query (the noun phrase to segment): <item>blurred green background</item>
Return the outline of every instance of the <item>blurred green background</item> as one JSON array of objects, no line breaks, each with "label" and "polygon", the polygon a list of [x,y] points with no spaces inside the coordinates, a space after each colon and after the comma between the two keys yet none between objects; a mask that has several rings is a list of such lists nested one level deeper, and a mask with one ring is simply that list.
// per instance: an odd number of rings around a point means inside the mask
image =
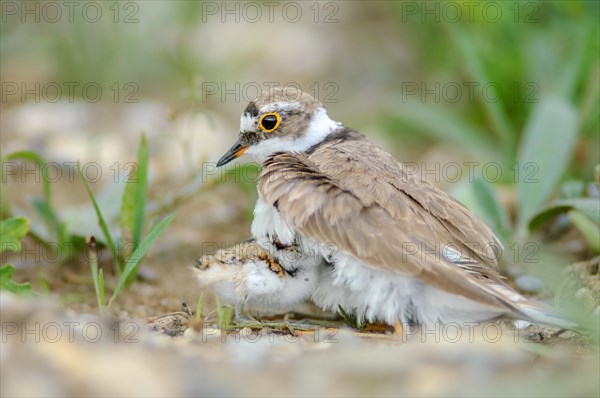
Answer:
[{"label": "blurred green background", "polygon": [[[216,245],[223,248],[250,236],[257,166],[240,162],[218,171],[214,163],[237,138],[240,113],[261,88],[291,85],[312,93],[324,103],[331,117],[367,135],[423,177],[453,194],[494,229],[506,247],[501,270],[519,290],[546,300],[554,296],[583,325],[590,326],[591,339],[575,347],[564,344],[575,360],[564,361],[541,345],[528,345],[540,364],[555,360],[552,372],[541,371],[529,362],[518,369],[507,359],[506,379],[498,378],[494,362],[458,357],[442,366],[453,370],[458,362],[472,367],[478,384],[464,383],[461,377],[438,378],[419,366],[392,369],[384,381],[377,366],[356,370],[345,380],[367,381],[364,395],[371,396],[380,379],[396,395],[401,373],[418,386],[434,385],[436,393],[470,391],[474,396],[507,394],[597,396],[597,361],[579,360],[598,351],[598,254],[600,250],[600,1],[304,1],[300,2],[126,1],[0,1],[0,156],[2,160],[0,244],[0,288],[27,295],[32,289],[42,295],[57,296],[62,304],[80,314],[108,306],[123,319],[139,319],[179,309],[182,301],[196,303],[199,291],[188,270],[194,259]],[[356,355],[383,364],[412,364],[405,352],[369,349]],[[95,235],[102,257],[96,262],[81,256],[88,235]],[[339,346],[343,364],[359,365],[351,344]],[[133,283],[141,259],[150,247],[152,255],[144,261],[143,282]],[[489,390],[481,369],[489,369],[496,387]],[[91,189],[89,196],[76,168],[78,161]],[[133,257],[137,262],[132,274],[124,275],[124,266]],[[316,388],[302,378],[298,390]],[[178,214],[163,236],[158,237],[170,221],[173,210]],[[20,374],[33,366],[10,367]],[[501,358],[502,346],[489,357]],[[137,180],[124,184],[133,171]],[[319,373],[328,377],[334,365]],[[118,252],[129,243],[133,249]]]},{"label": "blurred green background", "polygon": [[[175,111],[193,109],[222,119],[225,127],[213,132],[228,140],[236,133],[238,114],[259,86],[295,84],[323,99],[333,117],[370,135],[380,135],[403,158],[419,158],[422,153],[440,141],[450,143],[464,157],[513,161],[527,121],[536,105],[551,95],[564,99],[577,112],[579,141],[569,174],[591,177],[591,168],[598,159],[597,147],[591,145],[598,135],[598,1],[450,2],[357,1],[308,3],[299,2],[271,4],[267,2],[233,3],[180,1],[102,2],[87,8],[85,1],[69,7],[59,2],[49,8],[48,4],[3,1],[1,49],[4,112],[36,100],[32,95],[9,94],[7,83],[25,83],[27,88],[54,83],[64,88],[58,103],[68,102],[66,82],[82,84],[73,90],[75,102],[83,101],[82,86],[92,81],[102,88],[99,104],[90,109],[99,113],[105,105],[126,104],[132,100],[157,103]],[[19,129],[6,119],[3,126],[4,141]],[[38,101],[49,105],[54,91],[50,88]],[[207,85],[220,88],[216,94],[202,92]],[[90,131],[98,128],[80,122],[78,127]],[[140,131],[123,131],[133,136]]]},{"label": "blurred green background", "polygon": [[496,185],[495,192],[507,214],[494,214],[484,209],[474,209],[506,237],[515,232],[524,238],[529,220],[558,192],[558,183],[568,179],[580,181],[574,196],[586,196],[584,185],[594,180],[594,167],[599,161],[599,3],[595,1],[453,2],[374,1],[314,2],[210,2],[172,1],[51,3],[3,1],[1,30],[2,154],[24,149],[35,149],[48,161],[98,161],[105,177],[120,179],[126,171],[122,164],[135,158],[135,146],[142,131],[149,137],[152,179],[184,180],[204,167],[203,161],[215,161],[236,137],[239,113],[262,87],[293,85],[315,94],[326,105],[332,117],[372,137],[404,161],[415,162],[417,170],[474,207],[483,207],[459,183],[479,179]]}]

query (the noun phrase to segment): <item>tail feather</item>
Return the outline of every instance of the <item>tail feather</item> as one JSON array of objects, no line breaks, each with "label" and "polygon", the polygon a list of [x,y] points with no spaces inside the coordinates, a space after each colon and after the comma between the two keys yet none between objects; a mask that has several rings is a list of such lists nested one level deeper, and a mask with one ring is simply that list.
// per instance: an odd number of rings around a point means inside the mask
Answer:
[{"label": "tail feather", "polygon": [[565,318],[552,309],[540,303],[535,302],[531,300],[528,300],[523,303],[519,303],[519,310],[526,316],[529,321],[557,327],[565,329],[577,329],[578,324]]},{"label": "tail feather", "polygon": [[501,299],[512,311],[515,318],[541,324],[567,329],[575,329],[580,325],[562,316],[555,310],[543,303],[538,302],[523,296],[507,285],[503,283],[495,283],[489,285],[494,291],[498,293],[497,297]]}]

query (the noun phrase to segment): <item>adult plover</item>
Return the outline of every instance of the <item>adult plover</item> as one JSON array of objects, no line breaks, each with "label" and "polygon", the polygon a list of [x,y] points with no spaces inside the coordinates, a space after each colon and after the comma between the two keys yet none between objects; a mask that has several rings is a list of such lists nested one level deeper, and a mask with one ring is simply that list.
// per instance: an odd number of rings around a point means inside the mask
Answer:
[{"label": "adult plover", "polygon": [[[258,185],[259,196],[254,212],[252,233],[258,244],[272,254],[298,245],[319,271],[319,282],[311,298],[321,308],[337,310],[339,306],[365,320],[394,323],[476,322],[504,315],[546,323],[557,324],[562,322],[543,306],[524,297],[507,285],[496,269],[501,243],[489,228],[460,203],[430,183],[418,177],[390,155],[357,132],[331,119],[322,105],[307,93],[289,88],[269,90],[248,105],[242,114],[239,139],[218,162],[219,167],[246,153],[262,164]],[[284,296],[288,291],[278,290]]]}]

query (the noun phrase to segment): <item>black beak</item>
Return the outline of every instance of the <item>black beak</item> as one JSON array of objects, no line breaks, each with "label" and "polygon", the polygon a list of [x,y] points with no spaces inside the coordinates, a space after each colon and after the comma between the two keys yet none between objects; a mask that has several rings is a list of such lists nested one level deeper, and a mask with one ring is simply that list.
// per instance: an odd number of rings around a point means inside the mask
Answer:
[{"label": "black beak", "polygon": [[233,145],[220,159],[217,163],[217,167],[220,167],[228,163],[234,159],[244,154],[248,146],[243,146],[238,139]]}]

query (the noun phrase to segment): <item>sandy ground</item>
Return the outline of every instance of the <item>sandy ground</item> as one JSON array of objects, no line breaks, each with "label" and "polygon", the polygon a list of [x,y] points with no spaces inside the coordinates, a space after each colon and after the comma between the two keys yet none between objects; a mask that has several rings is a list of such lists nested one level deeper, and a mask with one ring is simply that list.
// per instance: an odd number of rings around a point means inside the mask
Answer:
[{"label": "sandy ground", "polygon": [[[337,321],[328,321],[324,327],[300,325],[293,319],[291,327],[258,327],[221,331],[209,299],[198,322],[193,313],[199,292],[190,269],[193,260],[202,253],[201,247],[167,236],[145,261],[144,279],[136,282],[129,291],[124,292],[107,314],[99,316],[87,265],[83,263],[61,264],[20,264],[19,278],[30,279],[38,292],[45,283],[50,293],[39,298],[23,299],[4,292],[0,296],[2,339],[0,360],[3,396],[361,396],[596,396],[600,393],[598,352],[589,336],[532,326],[516,331],[511,322],[492,322],[468,329],[444,327],[395,335],[385,329],[358,332]],[[214,224],[210,228],[213,240],[217,231],[228,230],[219,241],[236,241],[244,238],[247,220],[240,219]],[[597,260],[573,266],[573,272],[588,276],[588,289],[591,293],[598,286]],[[176,236],[186,236],[185,228],[175,223]],[[184,302],[189,304],[188,314],[181,309]],[[231,232],[232,222],[241,227]]]},{"label": "sandy ground", "polygon": [[[54,262],[34,240],[25,239],[22,253],[2,258],[16,264],[16,281],[30,281],[40,296],[28,299],[0,293],[1,348],[0,353],[1,396],[408,396],[600,396],[598,337],[531,327],[521,331],[504,322],[486,324],[465,331],[446,327],[394,336],[386,328],[361,333],[330,320],[321,328],[295,324],[290,327],[253,327],[221,332],[209,296],[200,321],[181,310],[184,302],[194,311],[200,292],[190,268],[196,258],[219,247],[226,247],[249,236],[251,206],[256,194],[226,182],[208,189],[176,207],[178,217],[145,257],[140,279],[122,294],[106,314],[99,315],[88,264],[80,258],[64,263]],[[75,154],[101,163],[105,172],[115,160],[130,161],[137,141],[125,142],[117,137],[85,151],[86,139],[73,134],[47,142],[62,144],[53,150],[38,148],[49,159],[72,160]],[[182,156],[176,150],[167,151],[151,133],[151,198],[161,198],[179,188],[178,176],[190,170],[177,162]],[[61,181],[53,184],[53,200],[63,215],[82,215],[78,225],[86,234],[98,232],[97,223],[80,181]],[[571,267],[571,272],[584,283],[577,291],[580,299],[588,302],[591,320],[598,316],[598,260]],[[35,214],[29,200],[41,193],[40,183],[11,185],[10,203],[28,216]],[[109,294],[115,283],[108,252],[103,251],[102,263]],[[222,151],[204,142],[201,147],[218,156]],[[105,181],[92,188],[97,192],[115,182]],[[298,310],[319,318],[306,307]],[[40,226],[40,220],[32,219],[32,225]],[[17,145],[25,138],[14,136]],[[105,154],[105,162],[95,158]]]},{"label": "sandy ground", "polygon": [[547,330],[519,333],[502,323],[460,331],[441,328],[406,336],[358,333],[348,328],[285,332],[265,328],[261,330],[245,328],[238,332],[223,333],[211,323],[189,325],[187,318],[179,313],[179,321],[169,324],[186,332],[176,337],[147,330],[147,326],[135,320],[96,316],[63,309],[48,300],[25,301],[3,293],[1,297],[2,321],[2,396],[325,396],[598,396],[598,353],[572,332],[553,335]]}]

